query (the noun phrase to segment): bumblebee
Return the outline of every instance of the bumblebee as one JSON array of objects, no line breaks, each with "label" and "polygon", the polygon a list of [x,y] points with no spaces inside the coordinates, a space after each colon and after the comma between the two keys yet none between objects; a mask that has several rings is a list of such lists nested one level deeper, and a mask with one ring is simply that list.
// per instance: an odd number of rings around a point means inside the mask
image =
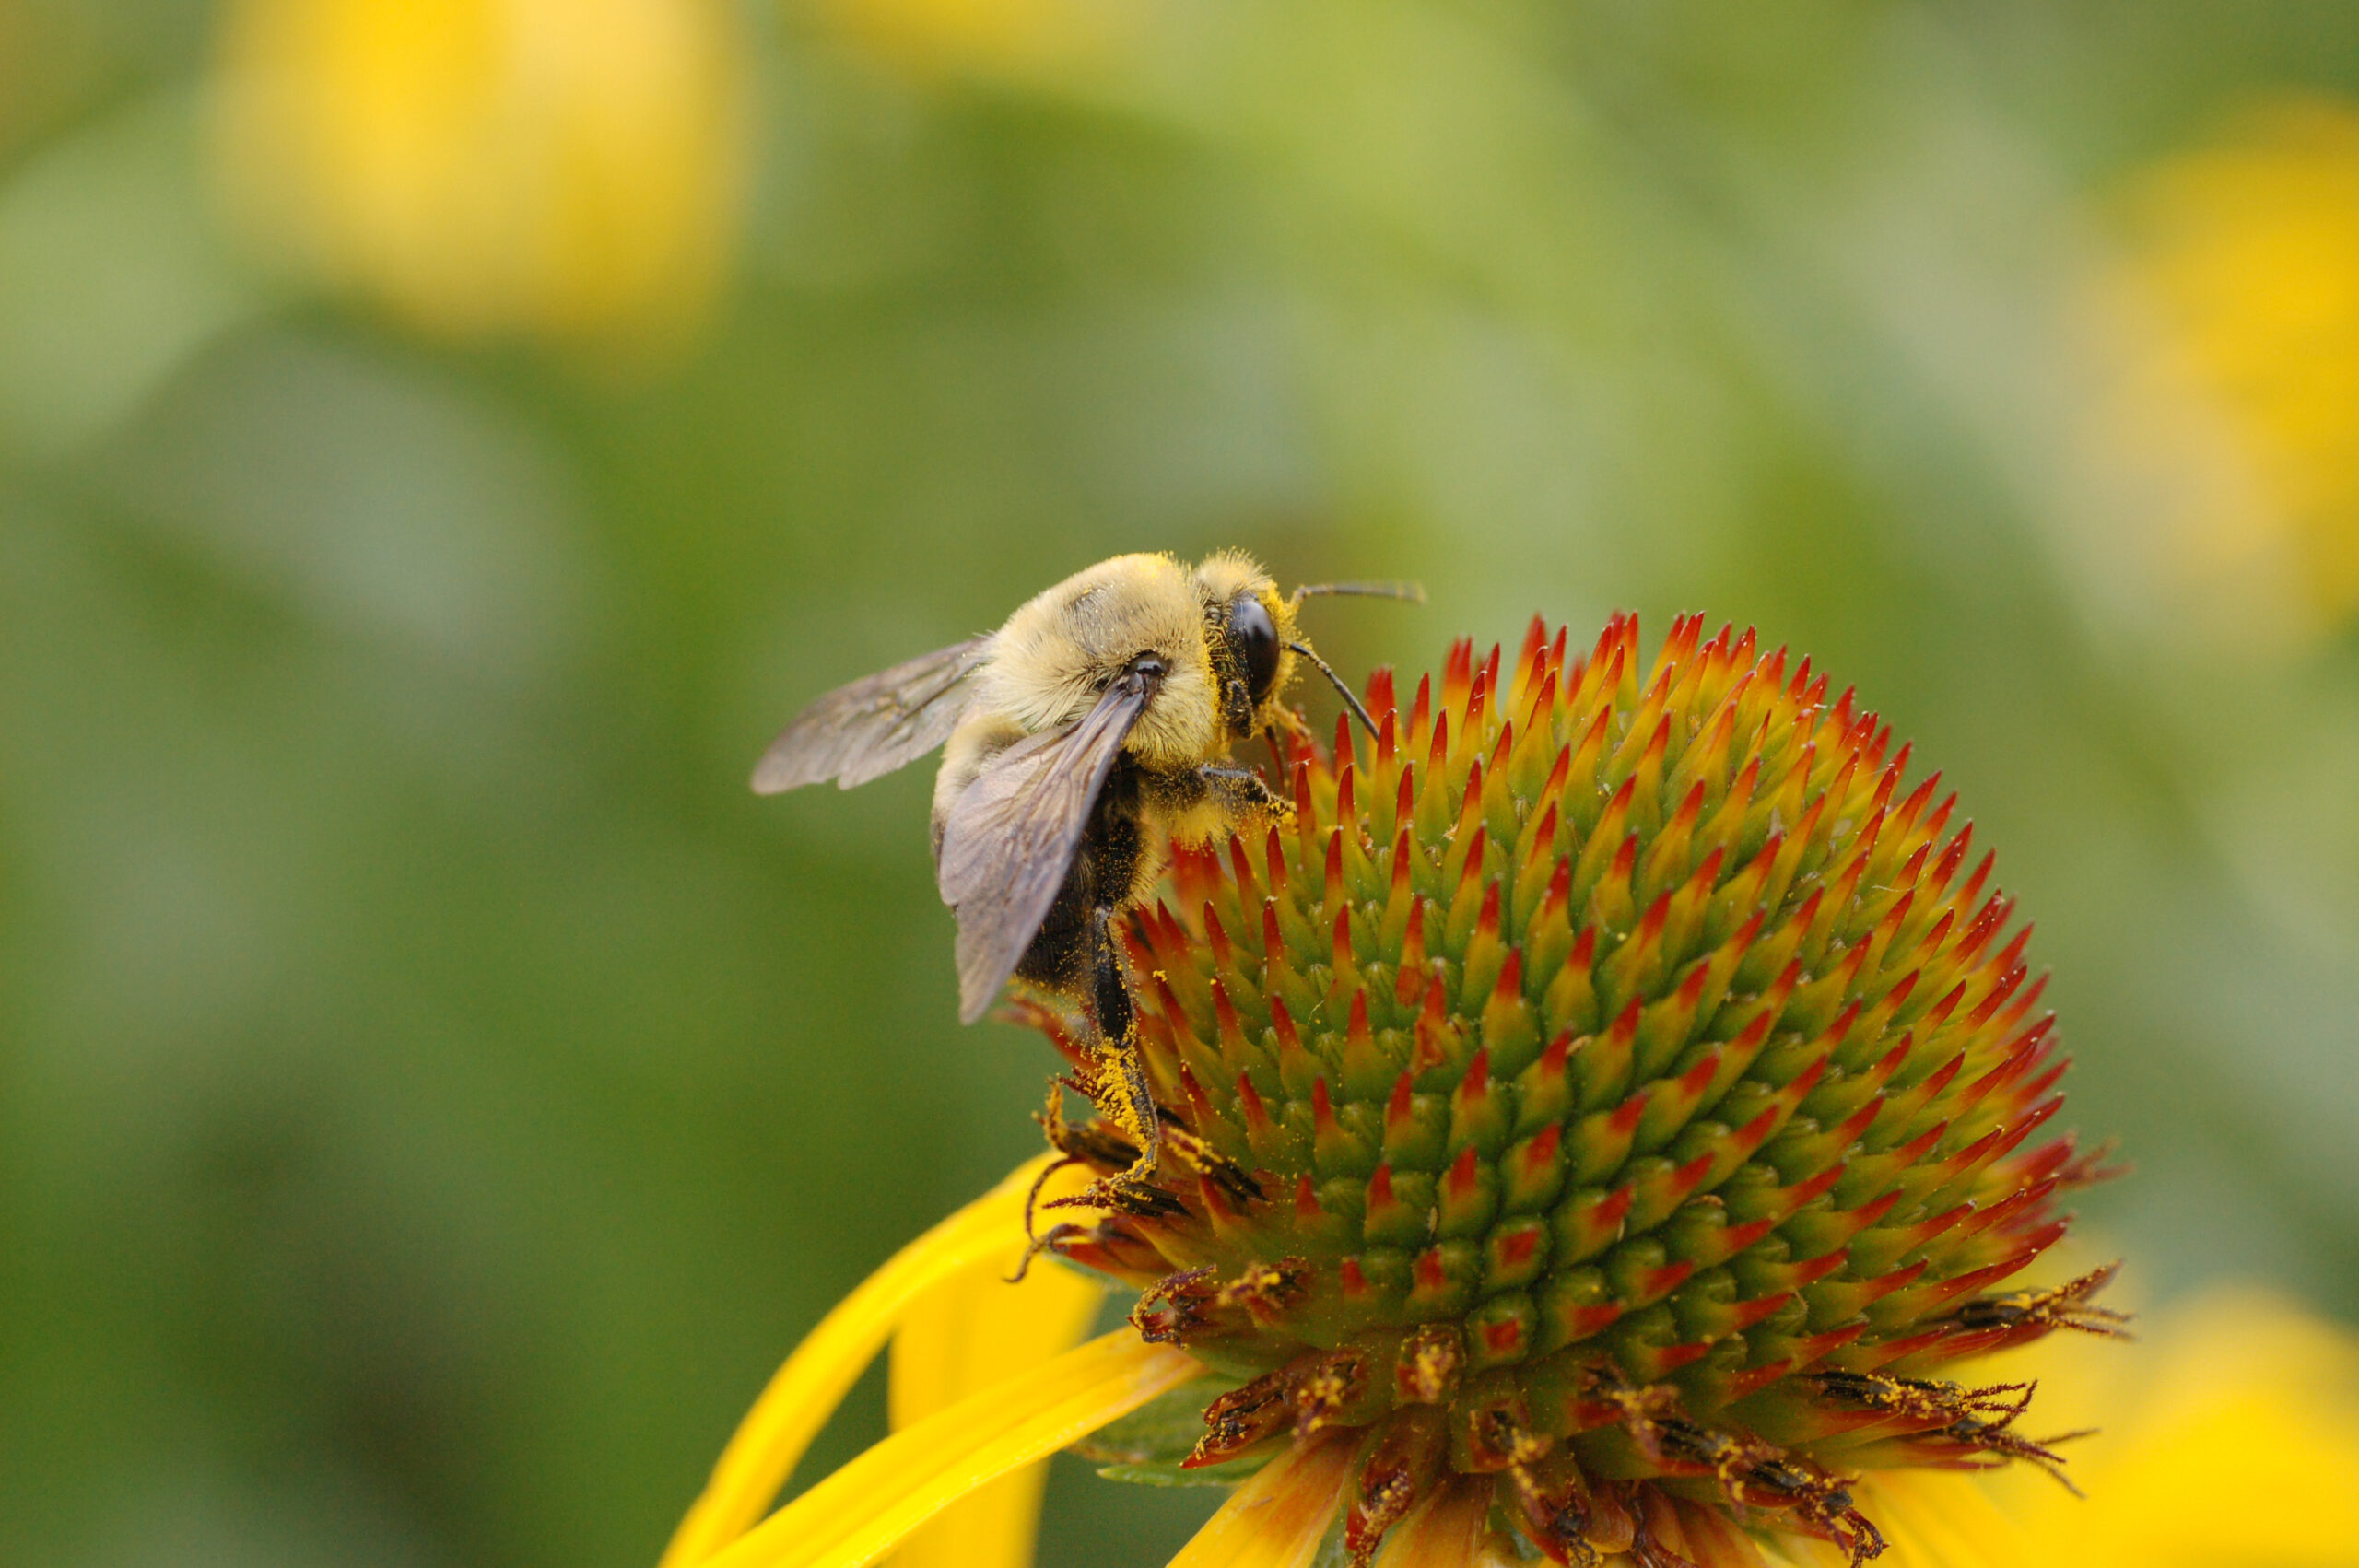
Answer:
[{"label": "bumblebee", "polygon": [[961,1021],[976,1021],[1011,977],[1090,1008],[1098,1034],[1093,1099],[1140,1151],[1127,1181],[1152,1171],[1160,1147],[1155,1110],[1133,1037],[1134,1012],[1118,952],[1117,923],[1155,884],[1166,842],[1193,843],[1287,815],[1292,808],[1256,773],[1229,761],[1235,743],[1295,722],[1279,699],[1303,660],[1332,681],[1363,724],[1374,726],[1355,696],[1297,634],[1297,613],[1305,597],[1326,592],[1421,598],[1414,588],[1379,584],[1319,584],[1283,597],[1260,565],[1242,553],[1220,552],[1190,569],[1167,554],[1122,555],[1084,569],[1027,601],[998,629],[858,680],[814,701],[767,750],[752,776],[755,791],[769,795],[830,778],[845,789],[899,768],[939,745],[945,748],[933,799],[932,833],[940,894],[956,913]]}]

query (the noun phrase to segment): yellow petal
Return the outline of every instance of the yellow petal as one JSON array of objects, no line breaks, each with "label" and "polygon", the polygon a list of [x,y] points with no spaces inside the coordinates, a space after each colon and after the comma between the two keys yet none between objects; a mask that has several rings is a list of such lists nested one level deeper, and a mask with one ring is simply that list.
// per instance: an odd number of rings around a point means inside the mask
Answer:
[{"label": "yellow petal", "polygon": [[2059,1337],[2037,1351],[2041,1387],[2032,1410],[2057,1430],[2088,1425],[2097,1433],[2068,1446],[2069,1471],[2087,1496],[2078,1500],[2025,1466],[1992,1475],[1983,1484],[2037,1546],[2022,1559],[2027,1568],[2202,1568],[2223,1562],[2359,1568],[2359,1339],[2286,1303],[2248,1291],[2222,1289],[2151,1316],[2132,1344]]},{"label": "yellow petal", "polygon": [[1127,1327],[1086,1343],[1046,1364],[1003,1380],[886,1439],[815,1486],[708,1561],[710,1568],[863,1568],[945,1506],[999,1478],[1033,1463],[1203,1372],[1201,1363],[1179,1350],[1146,1343]]},{"label": "yellow petal", "polygon": [[1861,1510],[1879,1525],[1893,1550],[1887,1558],[1905,1568],[2021,1568],[2037,1559],[2033,1541],[1995,1505],[1974,1474],[1929,1470],[1883,1471],[1855,1488]]},{"label": "yellow petal", "polygon": [[898,1253],[827,1316],[802,1342],[769,1383],[725,1447],[703,1492],[687,1512],[662,1560],[661,1568],[692,1568],[743,1534],[770,1505],[809,1444],[895,1328],[925,1295],[978,1265],[1010,1269],[1025,1244],[1023,1212],[1026,1197],[1050,1155],[1027,1162],[986,1195],[951,1215]]},{"label": "yellow petal", "polygon": [[1348,1433],[1312,1446],[1292,1448],[1245,1481],[1170,1563],[1169,1568],[1301,1568],[1312,1559],[1341,1503],[1357,1445]]},{"label": "yellow petal", "polygon": [[[1771,1562],[1790,1568],[1850,1568],[1850,1556],[1828,1541],[1803,1536],[1778,1533],[1773,1535],[1766,1550]],[[1895,1547],[1878,1561],[1886,1568],[1915,1568],[1915,1563],[1905,1558]]]},{"label": "yellow petal", "polygon": [[1485,1533],[1492,1497],[1488,1485],[1463,1485],[1451,1488],[1424,1504],[1387,1535],[1375,1561],[1376,1568],[1465,1568],[1476,1561],[1476,1552]]},{"label": "yellow petal", "polygon": [[[994,1382],[1047,1362],[1074,1347],[1088,1330],[1105,1293],[1100,1285],[1050,1260],[1039,1261],[1015,1284],[1007,1282],[1008,1269],[997,1260],[974,1267],[910,1308],[894,1338],[887,1408],[895,1431],[911,1426]],[[950,1505],[901,1544],[892,1559],[897,1568],[1028,1568],[1047,1468],[1037,1463],[999,1480]]]}]

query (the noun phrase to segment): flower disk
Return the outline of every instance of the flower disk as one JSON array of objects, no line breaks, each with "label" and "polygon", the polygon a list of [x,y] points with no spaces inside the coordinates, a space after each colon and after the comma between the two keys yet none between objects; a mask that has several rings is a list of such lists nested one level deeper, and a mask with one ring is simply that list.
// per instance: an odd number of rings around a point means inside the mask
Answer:
[{"label": "flower disk", "polygon": [[[2107,1332],[2095,1275],[2048,1291],[1999,1291],[2063,1234],[2057,1194],[2097,1174],[2067,1138],[2034,1141],[2057,1110],[2062,1059],[2012,913],[1934,778],[1907,786],[1907,749],[1802,663],[1684,618],[1646,670],[1634,618],[1616,617],[1584,660],[1536,621],[1511,669],[1461,643],[1402,711],[1387,673],[1370,684],[1379,738],[1288,749],[1294,811],[1262,836],[1177,856],[1170,899],[1137,917],[1130,947],[1144,1057],[1167,1133],[1153,1191],[1045,1238],[1062,1255],[1140,1287],[1137,1328],[1246,1381],[1211,1404],[1191,1464],[1267,1456],[1290,1444],[1356,1443],[1344,1539],[1358,1562],[1418,1506],[1466,1508],[1477,1490],[1554,1561],[1758,1562],[1740,1524],[1818,1536],[1863,1559],[1881,1542],[1845,1489],[1847,1472],[1897,1464],[2057,1461],[2013,1428],[2027,1391],[1938,1381],[1940,1365],[2067,1328]],[[1050,1125],[1064,1152],[1109,1175],[1133,1155],[1108,1125]]]}]

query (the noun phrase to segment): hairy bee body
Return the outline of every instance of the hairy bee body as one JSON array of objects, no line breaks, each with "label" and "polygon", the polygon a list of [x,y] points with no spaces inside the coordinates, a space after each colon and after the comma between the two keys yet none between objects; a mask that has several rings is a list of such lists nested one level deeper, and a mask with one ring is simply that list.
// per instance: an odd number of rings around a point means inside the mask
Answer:
[{"label": "hairy bee body", "polygon": [[847,788],[905,765],[936,745],[945,747],[931,813],[938,888],[957,918],[961,1018],[971,1023],[1011,977],[1087,1004],[1100,1036],[1101,1069],[1092,1096],[1138,1145],[1141,1168],[1152,1166],[1158,1135],[1151,1099],[1131,1038],[1133,1022],[1113,924],[1151,889],[1167,844],[1199,842],[1290,809],[1255,773],[1228,764],[1234,743],[1286,720],[1279,701],[1299,655],[1334,677],[1296,635],[1295,609],[1304,591],[1377,591],[1409,598],[1414,591],[1352,586],[1302,591],[1285,599],[1250,556],[1226,552],[1190,568],[1167,555],[1128,555],[1099,562],[1028,600],[995,632],[931,653],[826,695],[790,724],[755,770],[754,789],[768,794],[829,778]]},{"label": "hairy bee body", "polygon": [[900,765],[945,742],[931,823],[941,890],[958,916],[962,1015],[972,1020],[1010,976],[1093,1004],[1108,1034],[1127,1018],[1108,987],[1105,923],[1137,902],[1158,873],[1164,843],[1196,842],[1281,807],[1256,776],[1225,766],[1230,746],[1278,720],[1277,698],[1293,669],[1294,609],[1250,557],[1224,552],[1190,569],[1167,555],[1129,555],[1099,562],[1033,597],[997,631],[855,684],[816,702],[770,748],[755,778],[765,793],[831,777],[849,786]]},{"label": "hairy bee body", "polygon": [[1136,905],[1156,882],[1161,859],[1149,840],[1154,818],[1147,802],[1150,784],[1138,766],[1119,758],[1094,802],[1077,850],[1053,901],[1015,964],[1014,977],[1046,990],[1073,997],[1086,996],[1100,1021],[1119,1016],[1126,1004],[1100,992],[1099,979],[1119,977],[1100,967],[1097,955],[1099,910],[1113,918]]}]

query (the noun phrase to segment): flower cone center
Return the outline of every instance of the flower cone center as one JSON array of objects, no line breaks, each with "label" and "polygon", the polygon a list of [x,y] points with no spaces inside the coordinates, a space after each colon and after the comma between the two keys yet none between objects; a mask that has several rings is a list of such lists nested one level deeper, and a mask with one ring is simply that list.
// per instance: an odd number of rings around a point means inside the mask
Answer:
[{"label": "flower cone center", "polygon": [[[1649,666],[1626,616],[1579,658],[1537,622],[1511,665],[1462,643],[1404,706],[1381,673],[1367,694],[1379,735],[1285,750],[1292,811],[1252,835],[1176,853],[1168,896],[1133,921],[1130,956],[1143,1056],[1166,1132],[1153,1198],[1054,1234],[1062,1253],[1142,1287],[1136,1326],[1247,1380],[1207,1409],[1201,1464],[1349,1434],[1362,1445],[1347,1531],[1359,1556],[1436,1491],[1489,1485],[1534,1545],[1561,1561],[1703,1537],[1761,1513],[1868,1556],[1878,1547],[1844,1480],[1872,1466],[2056,1457],[2014,1430],[2025,1392],[1945,1382],[1942,1367],[2065,1327],[2104,1330],[2096,1275],[2044,1292],[2004,1288],[2063,1234],[2056,1195],[2100,1173],[2048,1128],[2063,1064],[2008,900],[1935,778],[1910,780],[1908,748],[1802,662],[1684,618]],[[1060,1146],[1102,1173],[1123,1169],[1132,1150],[1107,1124],[1058,1125]]]}]

